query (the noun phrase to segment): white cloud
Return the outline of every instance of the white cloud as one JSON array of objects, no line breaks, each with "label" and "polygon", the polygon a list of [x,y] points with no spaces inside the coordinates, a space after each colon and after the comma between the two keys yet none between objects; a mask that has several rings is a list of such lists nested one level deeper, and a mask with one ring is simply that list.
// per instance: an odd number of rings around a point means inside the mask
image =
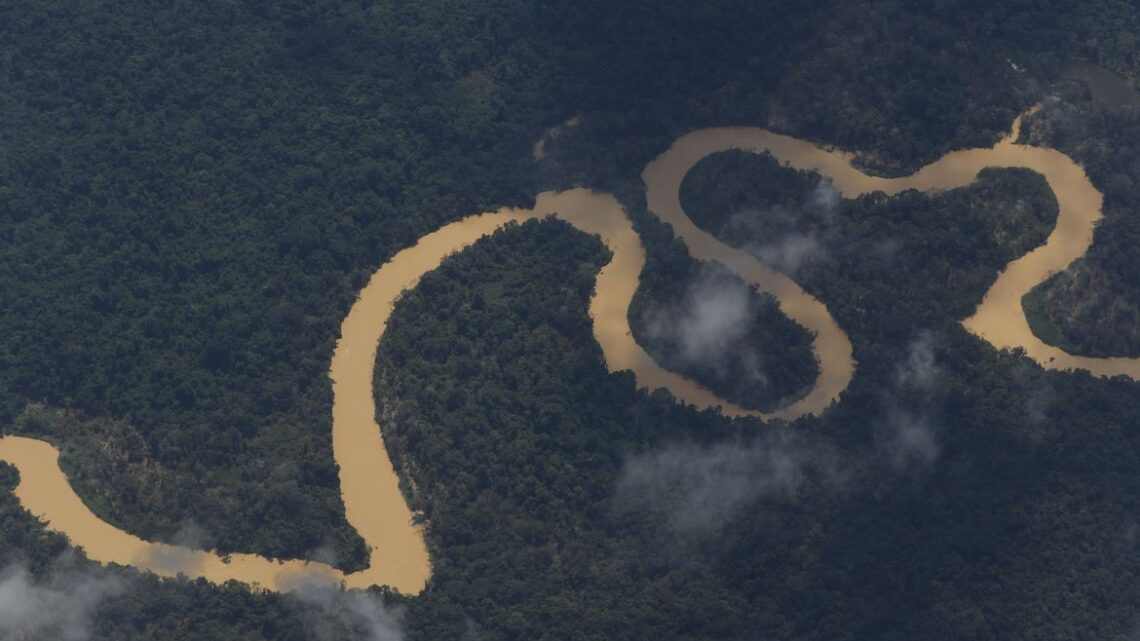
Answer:
[{"label": "white cloud", "polygon": [[752,299],[753,293],[743,282],[727,276],[720,267],[704,265],[697,276],[687,285],[683,301],[677,306],[648,309],[646,317],[647,332],[650,338],[675,346],[677,356],[688,364],[713,369],[724,375],[730,359],[736,359],[743,365],[746,379],[762,387],[768,384],[761,352],[743,340],[754,322],[757,310]]},{"label": "white cloud", "polygon": [[303,586],[292,594],[305,608],[305,618],[318,638],[324,641],[338,641],[348,638],[370,641],[403,641],[402,610],[385,606],[379,599],[365,592],[356,591],[348,592],[319,585]]},{"label": "white cloud", "polygon": [[887,418],[884,424],[885,434],[881,436],[881,444],[896,469],[902,469],[913,463],[930,464],[939,456],[940,450],[935,433],[935,424],[925,415],[892,406],[888,412]]},{"label": "white cloud", "polygon": [[776,242],[761,244],[748,244],[745,249],[763,263],[789,275],[794,275],[805,265],[812,262],[821,262],[829,255],[824,246],[815,235],[795,233],[789,233]]},{"label": "white cloud", "polygon": [[98,576],[77,570],[55,572],[47,582],[37,582],[23,566],[13,564],[0,572],[0,639],[53,638],[62,641],[85,641],[91,635],[91,616],[100,602],[123,591],[123,582],[112,577]]},{"label": "white cloud", "polygon": [[[733,216],[727,224],[725,233],[732,237],[762,237],[764,241],[746,243],[743,248],[762,262],[786,274],[794,276],[803,266],[826,261],[829,257],[828,244],[834,239],[836,216],[841,198],[840,192],[828,181],[821,179],[813,191],[797,210],[790,210],[779,205],[763,210],[750,209],[742,211]],[[798,229],[806,221],[808,230]]]},{"label": "white cloud", "polygon": [[879,446],[896,469],[903,469],[915,463],[924,464],[932,463],[941,452],[937,437],[937,423],[933,418],[938,372],[933,334],[923,331],[908,347],[906,357],[896,366],[893,387],[888,391],[886,400],[887,412],[877,431]]},{"label": "white cloud", "polygon": [[906,359],[896,367],[895,383],[898,388],[922,391],[929,391],[933,389],[937,369],[935,359],[933,335],[929,331],[921,333],[909,346]]},{"label": "white cloud", "polygon": [[648,510],[664,515],[671,531],[685,538],[698,538],[714,533],[749,505],[766,497],[794,497],[811,470],[820,471],[831,482],[841,477],[830,450],[819,445],[808,447],[803,438],[782,429],[746,443],[721,443],[713,445],[673,444],[626,460],[617,484],[615,506],[620,511]]}]

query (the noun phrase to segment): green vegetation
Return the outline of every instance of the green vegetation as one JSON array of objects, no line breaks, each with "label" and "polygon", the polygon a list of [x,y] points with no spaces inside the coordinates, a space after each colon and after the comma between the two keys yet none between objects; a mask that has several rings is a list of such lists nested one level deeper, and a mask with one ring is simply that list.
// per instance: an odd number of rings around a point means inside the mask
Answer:
[{"label": "green vegetation", "polygon": [[[140,3],[0,8],[5,86],[0,133],[0,238],[3,242],[0,323],[0,424],[12,421],[29,401],[68,410],[81,420],[106,418],[142,437],[146,457],[168,473],[170,494],[154,505],[108,494],[107,514],[144,536],[171,541],[187,523],[198,524],[204,541],[219,548],[298,558],[328,547],[346,570],[364,562],[362,546],[343,518],[330,449],[330,394],[326,371],[340,322],[367,276],[391,254],[448,220],[505,203],[522,203],[534,193],[528,149],[543,127],[564,118],[565,105],[620,113],[663,97],[680,107],[687,91],[711,89],[746,65],[720,65],[724,47],[747,51],[757,33],[771,33],[773,47],[791,37],[784,29],[807,18],[758,12],[726,33],[734,3],[721,0],[695,25],[686,11],[622,5],[615,20],[600,20],[616,7],[589,4],[548,11],[511,2],[455,10],[445,3],[343,5],[325,2],[267,9],[212,2],[156,10]],[[628,41],[627,34],[695,28],[705,34],[684,53],[653,37],[615,60],[604,43]],[[112,455],[95,447],[73,469],[113,469]]]},{"label": "green vegetation", "polygon": [[[0,553],[0,583],[8,583],[13,567],[27,569],[33,585],[65,594],[72,590],[73,599],[56,601],[47,600],[37,601],[33,595],[23,594],[25,607],[52,607],[54,611],[43,614],[55,621],[68,620],[68,610],[95,610],[95,617],[77,616],[69,632],[87,631],[93,638],[120,641],[208,639],[222,641],[290,641],[314,638],[304,610],[292,599],[275,595],[257,594],[240,585],[216,587],[202,581],[166,580],[117,568],[105,569],[83,561],[81,556],[69,550],[64,537],[44,532],[42,524],[21,509],[12,491],[17,481],[17,473],[11,468],[0,466]],[[57,627],[28,638],[34,641],[65,638]],[[7,610],[7,616],[27,616],[27,610]]]},{"label": "green vegetation", "polygon": [[768,294],[761,295],[718,264],[701,264],[690,257],[684,245],[658,226],[653,233],[643,235],[649,257],[629,312],[630,325],[636,339],[656,361],[668,368],[697,380],[728,401],[750,408],[768,410],[793,401],[812,387],[820,371],[811,349],[811,334],[782,314],[777,301]]},{"label": "green vegetation", "polygon": [[1048,315],[1048,310],[1043,295],[1049,285],[1048,281],[1037,286],[1022,298],[1022,307],[1026,315],[1027,320],[1034,334],[1047,344],[1057,346],[1071,353],[1080,354],[1083,350],[1078,346],[1068,341],[1061,330]]},{"label": "green vegetation", "polygon": [[[14,3],[0,9],[0,431],[44,436],[61,445],[79,491],[105,517],[142,536],[169,541],[192,529],[208,546],[289,557],[331,554],[348,570],[364,562],[361,542],[344,521],[330,449],[329,358],[343,318],[363,281],[394,252],[447,221],[505,204],[525,204],[539,188],[584,184],[618,193],[647,241],[651,268],[638,303],[682,301],[692,264],[644,210],[638,172],[677,135],[704,125],[763,125],[865,153],[864,164],[884,173],[908,171],[953,148],[991,143],[1075,55],[1127,73],[1139,59],[1136,9],[1123,0],[887,2],[441,2],[176,3],[162,7],[126,2]],[[427,520],[436,578],[421,598],[374,595],[374,601],[405,605],[408,639],[1124,639],[1134,632],[1140,561],[1135,535],[1140,493],[1140,397],[1135,383],[1043,372],[1015,354],[999,354],[959,328],[1003,263],[1040,241],[1051,225],[1049,200],[1032,174],[994,171],[969,190],[842,201],[829,216],[810,209],[816,179],[773,168],[770,158],[712,157],[686,181],[686,204],[707,229],[741,244],[812,237],[823,250],[796,264],[796,279],[827,304],[852,339],[860,368],[840,404],[823,418],[766,427],[677,406],[667,394],[638,392],[629,374],[607,374],[585,310],[603,246],[557,222],[529,223],[482,242],[431,276],[397,308],[377,368],[398,468]],[[1092,343],[1136,322],[1097,311],[1136,303],[1136,114],[1089,104],[1074,92],[1031,123],[1028,135],[1074,155],[1106,195],[1106,216],[1093,251],[1044,309],[1074,310],[1077,294],[1103,301],[1057,326],[1075,343],[1112,351],[1138,343]],[[77,555],[73,571],[118,577],[125,586],[92,614],[94,640],[368,638],[336,616],[290,597],[94,568]],[[65,544],[17,507],[12,469],[0,466],[0,568],[21,561],[38,581],[61,575]],[[779,385],[810,379],[802,335],[762,300],[749,343],[774,346]],[[529,148],[545,128],[579,112],[583,123],[551,142],[545,161],[533,164]],[[745,209],[758,212],[746,226],[728,224]]]},{"label": "green vegetation", "polygon": [[1116,279],[1102,266],[1087,258],[1077,262],[1068,270],[1058,274],[1033,289],[1023,299],[1022,303],[1033,332],[1046,343],[1060,347],[1071,353],[1100,357],[1140,356],[1140,302],[1133,301],[1134,289]]},{"label": "green vegetation", "polygon": [[967,318],[1002,266],[1045,241],[1057,217],[1057,201],[1041,176],[1027,170],[984,170],[974,185],[933,195],[908,190],[891,199],[877,193],[843,201],[816,173],[799,171],[780,165],[772,156],[735,151],[715,154],[698,163],[681,184],[682,203],[693,220],[731,245],[745,248],[773,266],[793,275],[804,287],[825,302],[845,329],[874,317],[883,323],[881,331],[890,333],[898,324],[897,304],[913,305],[916,300],[928,301],[927,318]]},{"label": "green vegetation", "polygon": [[1140,356],[1140,257],[1140,165],[1135,160],[1140,150],[1140,114],[1138,110],[1090,101],[1083,87],[1068,85],[1061,101],[1049,103],[1043,113],[1032,122],[1031,141],[1052,146],[1067,152],[1085,167],[1092,181],[1104,194],[1104,218],[1094,234],[1094,243],[1085,257],[1033,290],[1023,301],[1034,331],[1044,340],[1076,353],[1097,356]]},{"label": "green vegetation", "polygon": [[[816,173],[793,170],[780,164],[770,153],[756,154],[741,150],[731,150],[710,155],[697,163],[681,183],[680,200],[686,213],[703,228],[718,234],[729,232],[730,236],[749,234],[752,239],[786,234],[806,228],[816,231],[828,221],[838,203],[838,193]],[[730,226],[744,228],[733,234]],[[766,225],[761,229],[747,229],[755,225]]]},{"label": "green vegetation", "polygon": [[[1140,551],[1128,541],[1139,480],[1131,471],[1138,411],[1135,383],[1044,372],[1015,355],[1000,355],[964,332],[946,309],[941,290],[900,287],[932,278],[943,268],[960,280],[975,267],[917,253],[906,269],[884,275],[863,318],[847,324],[861,360],[843,404],[824,418],[762,429],[676,406],[665,394],[641,395],[628,375],[607,375],[586,315],[590,269],[604,260],[600,244],[558,222],[532,223],[503,232],[448,261],[398,306],[378,360],[379,397],[429,522],[437,572],[429,595],[410,603],[409,628],[412,639],[460,638],[471,630],[487,637],[856,639],[877,628],[887,638],[1005,638],[1011,630],[1032,630],[1046,638],[1077,628],[1108,636],[1130,629]],[[924,216],[933,230],[959,213],[884,202],[864,213],[892,217]],[[659,494],[641,482],[645,475],[667,487],[673,474],[703,480]],[[955,247],[977,232],[966,226],[945,230],[942,240]],[[1039,603],[1061,598],[1079,605],[1057,618]],[[863,270],[837,271],[837,289],[859,284]],[[697,496],[717,507],[707,522],[690,501]],[[848,320],[860,318],[844,301],[837,310]],[[773,486],[773,475],[789,467],[794,475]]]}]

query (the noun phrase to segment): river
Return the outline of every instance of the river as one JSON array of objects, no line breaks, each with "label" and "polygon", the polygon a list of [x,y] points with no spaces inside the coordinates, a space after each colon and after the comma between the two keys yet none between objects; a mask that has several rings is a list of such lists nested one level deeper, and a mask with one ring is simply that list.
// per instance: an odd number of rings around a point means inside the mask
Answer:
[{"label": "river", "polygon": [[407,594],[418,594],[432,575],[423,529],[414,524],[376,420],[373,375],[378,345],[397,299],[451,254],[510,223],[554,215],[586,233],[598,235],[614,255],[600,271],[589,307],[594,330],[610,371],[633,370],[640,388],[666,388],[680,401],[702,407],[719,407],[726,416],[791,419],[821,412],[838,400],[856,370],[850,340],[823,304],[788,277],[699,229],[682,209],[678,196],[682,179],[697,162],[712,153],[732,149],[766,152],[798,169],[819,171],[847,198],[879,190],[892,195],[907,189],[942,190],[970,185],[984,167],[1027,167],[1042,174],[1058,197],[1058,222],[1044,245],[1007,264],[964,327],[997,348],[1019,348],[1045,368],[1065,370],[1081,367],[1101,376],[1124,375],[1140,380],[1140,359],[1079,357],[1043,343],[1032,334],[1020,303],[1023,294],[1088,251],[1103,199],[1079,166],[1058,151],[1016,144],[1021,118],[1016,120],[1011,133],[991,148],[954,151],[908,177],[892,178],[870,176],[851,166],[853,155],[758,128],[708,128],[683,136],[644,169],[648,208],[671,226],[698,260],[717,261],[779,301],[782,312],[810,331],[821,372],[812,390],[788,406],[764,414],[725,402],[695,382],[659,366],[633,339],[627,315],[645,260],[643,247],[627,216],[613,196],[584,189],[539,194],[534,209],[513,208],[467,217],[423,237],[413,246],[398,252],[374,274],[343,322],[330,370],[334,395],[332,437],[347,519],[370,547],[370,566],[349,575],[322,563],[272,559],[250,554],[227,555],[145,541],[105,523],[82,502],[59,467],[58,450],[41,440],[11,436],[0,438],[0,459],[17,466],[21,478],[15,494],[23,506],[98,562],[132,566],[164,576],[183,574],[219,583],[235,579],[266,590],[287,591],[308,583],[337,584],[353,589],[381,583]]}]

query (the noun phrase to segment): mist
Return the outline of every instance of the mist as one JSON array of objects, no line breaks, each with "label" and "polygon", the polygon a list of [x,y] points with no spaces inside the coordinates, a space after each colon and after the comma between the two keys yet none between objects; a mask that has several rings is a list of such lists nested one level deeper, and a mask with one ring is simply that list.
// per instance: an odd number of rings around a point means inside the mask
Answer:
[{"label": "mist", "polygon": [[304,585],[295,590],[291,595],[302,607],[302,615],[307,625],[320,641],[343,641],[349,639],[358,639],[362,641],[400,641],[404,639],[402,609],[387,606],[377,597],[366,592],[356,591],[349,592],[321,585]]},{"label": "mist", "polygon": [[713,371],[722,377],[728,373],[732,363],[738,365],[734,373],[754,385],[767,386],[769,382],[762,352],[745,339],[756,319],[757,309],[753,291],[740,280],[730,275],[719,265],[704,264],[695,278],[688,283],[681,301],[677,305],[652,307],[646,311],[645,320],[648,336],[653,342],[663,343],[674,359],[678,359],[685,365]]},{"label": "mist", "polygon": [[804,266],[826,262],[830,257],[829,246],[837,236],[836,221],[841,195],[829,180],[820,180],[813,191],[797,209],[789,209],[779,205],[764,209],[747,209],[736,214],[726,224],[724,232],[728,237],[765,238],[763,242],[749,242],[742,247],[762,262],[790,276],[795,276]]},{"label": "mist", "polygon": [[207,549],[205,543],[208,539],[208,532],[193,520],[187,520],[171,538],[169,546],[152,546],[148,551],[148,563],[170,572],[190,572],[194,565],[194,556],[196,551]]},{"label": "mist", "polygon": [[743,510],[763,499],[793,499],[814,472],[832,483],[842,478],[836,458],[828,447],[814,443],[786,428],[778,428],[746,442],[734,442],[703,445],[692,443],[676,443],[627,459],[617,483],[615,505],[618,512],[647,511],[663,516],[671,534],[688,539],[700,539],[716,533]]},{"label": "mist", "polygon": [[1047,420],[1056,400],[1056,391],[1050,382],[1048,374],[1041,368],[1026,362],[1018,362],[1012,370],[1014,387],[1022,401],[1022,411],[1025,424],[1031,428],[1039,427]]},{"label": "mist", "polygon": [[86,641],[92,634],[92,615],[102,601],[122,593],[125,588],[123,580],[78,569],[60,569],[52,573],[51,578],[41,581],[33,577],[23,565],[13,564],[0,571],[0,639],[53,638],[63,641]]},{"label": "mist", "polygon": [[935,394],[939,369],[936,362],[934,336],[929,332],[922,332],[908,345],[905,357],[896,367],[892,384],[885,393],[886,417],[878,425],[876,431],[877,444],[897,471],[915,465],[928,466],[937,458],[941,450],[937,437],[936,404]]},{"label": "mist", "polygon": [[653,514],[660,519],[674,540],[703,540],[715,535],[743,511],[764,500],[794,500],[810,481],[816,487],[845,492],[870,468],[866,464],[877,458],[899,474],[913,468],[926,469],[941,455],[938,386],[941,372],[936,358],[936,336],[925,330],[910,341],[882,387],[884,412],[874,420],[872,459],[857,460],[841,455],[830,442],[806,432],[803,425],[768,424],[755,437],[708,445],[689,442],[674,443],[627,458],[616,483],[614,506],[617,514]]}]

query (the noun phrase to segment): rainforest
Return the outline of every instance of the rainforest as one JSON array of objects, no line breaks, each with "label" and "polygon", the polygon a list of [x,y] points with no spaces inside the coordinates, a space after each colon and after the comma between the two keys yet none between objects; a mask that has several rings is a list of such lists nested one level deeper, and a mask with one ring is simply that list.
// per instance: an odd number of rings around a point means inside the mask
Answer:
[{"label": "rainforest", "polygon": [[1140,12],[1126,1],[754,2],[483,2],[141,3],[129,1],[0,6],[0,639],[184,640],[467,639],[1132,639],[1140,607],[1140,333],[1140,100],[1135,90]]}]

